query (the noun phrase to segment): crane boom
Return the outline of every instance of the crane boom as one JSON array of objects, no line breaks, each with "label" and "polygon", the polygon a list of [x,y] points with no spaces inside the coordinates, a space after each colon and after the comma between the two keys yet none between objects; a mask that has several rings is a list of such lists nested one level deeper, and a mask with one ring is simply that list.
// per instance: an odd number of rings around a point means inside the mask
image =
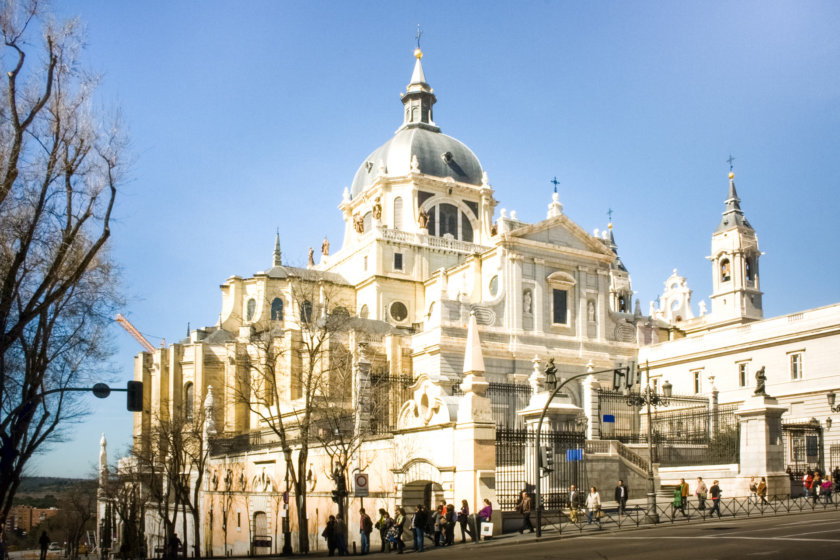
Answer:
[{"label": "crane boom", "polygon": [[130,321],[121,314],[118,313],[115,319],[128,333],[144,347],[144,349],[150,353],[154,353],[156,349],[133,325]]}]

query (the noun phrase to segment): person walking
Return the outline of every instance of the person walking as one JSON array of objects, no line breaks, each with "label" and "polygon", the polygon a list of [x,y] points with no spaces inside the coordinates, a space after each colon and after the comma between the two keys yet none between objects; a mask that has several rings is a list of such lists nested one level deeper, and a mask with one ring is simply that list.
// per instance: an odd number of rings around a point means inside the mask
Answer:
[{"label": "person walking", "polygon": [[705,503],[707,497],[708,489],[702,477],[697,477],[697,485],[695,489],[695,494],[698,500],[698,509],[702,511],[706,510]]},{"label": "person walking", "polygon": [[415,514],[412,519],[411,527],[413,535],[414,551],[417,552],[424,552],[424,532],[427,520],[427,517],[424,505],[420,504],[416,506]]},{"label": "person walking", "polygon": [[478,532],[478,541],[482,540],[481,537],[481,523],[491,523],[492,519],[492,505],[489,499],[485,498],[483,501],[484,506],[479,512],[477,518],[477,522],[476,529]]},{"label": "person walking", "polygon": [[452,546],[454,543],[454,536],[456,520],[455,508],[453,504],[447,504],[445,512],[446,525],[445,528],[445,540],[447,546]]},{"label": "person walking", "polygon": [[338,552],[338,556],[348,556],[349,554],[347,547],[347,526],[341,514],[337,514],[334,529],[336,541],[336,545]]},{"label": "person walking", "polygon": [[359,512],[360,514],[360,531],[361,551],[361,555],[364,555],[368,553],[370,549],[370,535],[373,530],[373,523],[369,515],[367,515],[364,508],[360,508]]},{"label": "person walking", "polygon": [[803,476],[803,488],[804,496],[807,500],[811,492],[813,479],[813,473],[809,468]]},{"label": "person walking", "polygon": [[462,506],[458,513],[458,517],[457,519],[460,526],[462,538],[462,543],[466,543],[466,536],[469,535],[475,542],[475,537],[469,525],[469,508],[467,500],[462,500]]},{"label": "person walking", "polygon": [[614,492],[615,496],[615,500],[618,505],[618,514],[623,515],[626,507],[626,503],[629,496],[627,487],[624,485],[623,480],[619,480]]},{"label": "person walking", "polygon": [[718,517],[721,518],[720,505],[720,500],[722,492],[719,486],[719,481],[715,480],[712,486],[709,490],[709,494],[712,500],[713,506],[710,512],[710,517],[714,515],[715,512],[717,512]]},{"label": "person walking", "polygon": [[170,537],[168,543],[168,555],[171,560],[177,559],[181,546],[181,541],[178,537],[177,533],[173,533]]},{"label": "person walking", "polygon": [[336,519],[334,515],[330,515],[321,536],[327,541],[328,556],[334,556],[337,546],[336,536],[335,531]]},{"label": "person walking", "polygon": [[579,517],[578,513],[581,508],[583,501],[581,493],[577,491],[575,486],[573,483],[570,487],[569,495],[570,519],[573,523],[577,523]]},{"label": "person walking", "polygon": [[755,476],[750,478],[749,489],[750,495],[748,499],[748,503],[758,504],[757,495],[757,484],[755,480]]},{"label": "person walking", "polygon": [[388,512],[383,508],[379,508],[380,518],[374,527],[379,531],[381,542],[381,547],[380,552],[390,552],[390,544],[388,538],[388,533],[392,526],[393,522]]},{"label": "person walking", "polygon": [[819,499],[819,495],[821,490],[822,484],[822,478],[820,472],[816,471],[813,476],[812,480],[811,489],[811,494],[813,502],[815,506]]},{"label": "person walking", "polygon": [[689,486],[683,477],[681,480],[680,486],[681,498],[681,506],[680,508],[683,515],[685,518],[687,516],[686,511],[686,507],[690,493]]},{"label": "person walking", "polygon": [[832,496],[833,484],[831,475],[826,474],[826,476],[822,484],[821,491],[821,495],[825,497],[825,504],[832,503]]},{"label": "person walking", "polygon": [[519,531],[520,535],[523,533],[525,528],[528,528],[530,533],[535,531],[530,519],[532,506],[531,498],[528,492],[524,491],[521,494],[521,498],[515,509],[522,515],[523,524]]},{"label": "person walking", "polygon": [[40,547],[40,560],[46,560],[47,552],[50,542],[49,536],[47,535],[46,531],[42,531],[42,533],[38,540]]},{"label": "person walking", "polygon": [[396,530],[396,546],[398,555],[404,553],[405,544],[402,539],[406,519],[405,518],[405,510],[401,507],[397,507],[395,512],[394,527]]},{"label": "person walking", "polygon": [[761,478],[756,488],[756,494],[760,498],[762,506],[769,503],[766,498],[767,490],[767,485],[765,477],[761,477]]},{"label": "person walking", "polygon": [[601,506],[601,501],[599,493],[597,491],[596,487],[592,486],[586,499],[587,517],[587,523],[591,525],[594,515],[600,529],[601,526],[600,514]]}]

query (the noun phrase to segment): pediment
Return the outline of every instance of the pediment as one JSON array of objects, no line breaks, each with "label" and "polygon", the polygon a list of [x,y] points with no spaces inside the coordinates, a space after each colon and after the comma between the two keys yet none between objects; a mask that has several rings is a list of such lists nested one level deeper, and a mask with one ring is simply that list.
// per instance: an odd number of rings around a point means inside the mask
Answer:
[{"label": "pediment", "polygon": [[510,232],[511,238],[519,238],[564,248],[568,248],[580,251],[585,251],[614,257],[612,251],[599,240],[594,238],[565,215],[550,218],[537,223],[521,227]]}]

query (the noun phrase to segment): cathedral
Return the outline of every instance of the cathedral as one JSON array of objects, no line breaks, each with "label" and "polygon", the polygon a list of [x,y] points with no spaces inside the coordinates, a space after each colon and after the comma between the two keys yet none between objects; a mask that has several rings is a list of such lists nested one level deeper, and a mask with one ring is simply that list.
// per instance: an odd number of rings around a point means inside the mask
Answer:
[{"label": "cathedral", "polygon": [[[526,223],[498,208],[493,187],[477,156],[463,143],[444,133],[434,118],[435,92],[426,80],[418,47],[409,83],[402,95],[402,122],[395,134],[362,161],[338,205],[345,227],[340,249],[332,251],[327,238],[305,268],[285,265],[278,237],[265,269],[247,277],[233,275],[222,283],[218,323],[191,331],[186,339],[135,358],[134,380],[143,382],[144,410],[134,416],[134,456],[121,460],[120,469],[156,469],[154,460],[165,426],[196,426],[195,452],[182,470],[194,483],[193,520],[175,515],[160,522],[174,506],[147,507],[143,538],[149,550],[162,547],[173,529],[208,555],[276,554],[291,538],[294,549],[324,547],[320,532],[340,502],[351,527],[357,527],[359,506],[369,512],[466,501],[474,512],[487,500],[494,506],[494,531],[504,531],[520,491],[532,488],[539,451],[532,449],[535,421],[544,407],[555,469],[542,486],[548,505],[567,492],[569,483],[613,485],[619,477],[642,489],[650,466],[662,482],[698,466],[652,461],[641,433],[653,419],[625,404],[626,395],[645,386],[677,392],[668,409],[727,410],[751,396],[757,369],[767,372],[767,390],[803,429],[790,435],[788,466],[826,466],[840,460],[840,440],[831,433],[825,394],[840,380],[828,360],[840,345],[840,304],[775,319],[763,319],[758,238],[741,208],[732,172],[719,226],[711,234],[712,305],[694,311],[686,279],[674,271],[658,301],[643,314],[610,224],[603,232],[588,233],[566,215],[555,191],[542,222]],[[119,516],[107,508],[109,497],[100,493],[100,525],[113,549],[121,538]],[[734,482],[740,476],[737,455],[720,455]],[[549,403],[548,392],[562,383],[562,392]],[[109,478],[102,441],[103,486]]]}]

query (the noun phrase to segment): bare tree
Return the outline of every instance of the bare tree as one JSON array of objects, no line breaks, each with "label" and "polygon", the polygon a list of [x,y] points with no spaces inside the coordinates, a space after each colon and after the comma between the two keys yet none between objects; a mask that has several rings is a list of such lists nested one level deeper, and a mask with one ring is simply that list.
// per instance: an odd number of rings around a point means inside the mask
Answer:
[{"label": "bare tree", "polygon": [[118,462],[116,467],[110,469],[107,481],[100,488],[101,496],[120,519],[122,527],[121,542],[126,544],[135,557],[143,557],[144,555],[138,554],[145,545],[145,510],[148,493],[148,485],[152,483],[149,473],[141,471],[136,460],[130,457]]},{"label": "bare tree", "polygon": [[78,57],[82,44],[76,21],[53,23],[37,1],[5,1],[0,9],[0,32],[3,42],[0,55],[6,79],[0,89],[0,299],[0,522],[6,518],[27,462],[57,431],[61,422],[79,412],[64,389],[87,380],[110,352],[104,332],[117,300],[113,290],[115,273],[105,249],[110,233],[110,218],[122,170],[123,142],[116,125],[102,123],[91,106],[97,80],[81,69]]},{"label": "bare tree", "polygon": [[283,451],[293,493],[298,523],[298,546],[301,553],[309,552],[306,475],[310,446],[318,441],[313,431],[318,409],[329,391],[330,359],[330,348],[336,334],[345,331],[352,320],[340,288],[318,278],[316,273],[308,273],[303,277],[291,278],[292,314],[286,321],[294,326],[284,332],[274,327],[270,321],[255,326],[253,336],[237,359],[248,373],[245,380],[238,380],[232,392],[276,436]]}]

